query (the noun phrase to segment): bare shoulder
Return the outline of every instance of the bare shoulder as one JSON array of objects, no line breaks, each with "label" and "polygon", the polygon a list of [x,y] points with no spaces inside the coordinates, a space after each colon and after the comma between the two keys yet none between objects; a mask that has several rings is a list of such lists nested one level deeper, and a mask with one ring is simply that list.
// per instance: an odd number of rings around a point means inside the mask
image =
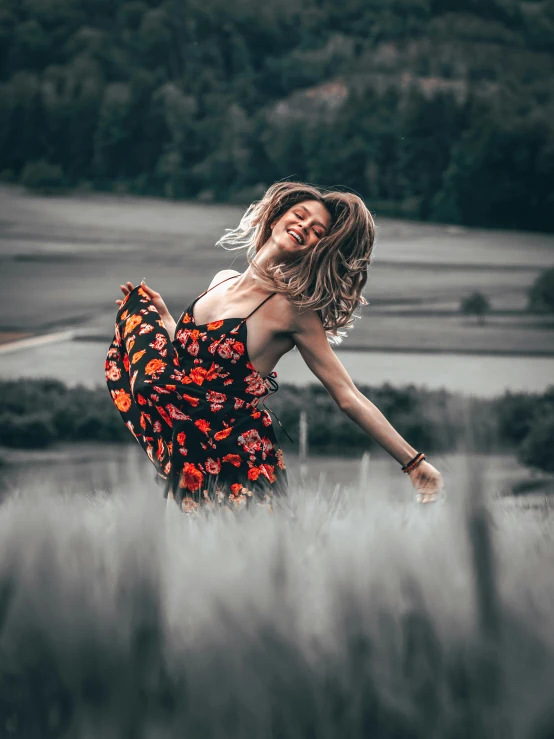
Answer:
[{"label": "bare shoulder", "polygon": [[296,335],[310,335],[319,334],[324,335],[325,333],[319,314],[313,309],[302,309],[298,307],[290,304],[292,309],[293,325],[292,332]]},{"label": "bare shoulder", "polygon": [[285,294],[276,293],[268,304],[269,308],[268,314],[274,319],[276,323],[283,327],[283,332],[289,334],[294,341],[298,335],[311,336],[319,334],[325,336],[322,324],[318,314],[313,310],[300,308],[291,302]]},{"label": "bare shoulder", "polygon": [[236,275],[240,275],[241,273],[235,270],[230,269],[226,269],[218,272],[216,274],[213,278],[208,288],[210,288],[214,286],[223,280],[229,277]]}]

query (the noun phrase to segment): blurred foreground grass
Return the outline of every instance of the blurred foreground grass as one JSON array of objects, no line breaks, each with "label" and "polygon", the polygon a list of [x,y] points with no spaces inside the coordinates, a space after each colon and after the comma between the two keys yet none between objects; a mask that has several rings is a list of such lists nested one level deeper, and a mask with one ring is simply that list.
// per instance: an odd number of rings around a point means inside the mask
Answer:
[{"label": "blurred foreground grass", "polygon": [[184,516],[148,490],[139,470],[130,465],[126,481],[108,492],[80,495],[50,489],[46,479],[8,498],[0,507],[0,737],[137,738],[354,738],[549,737],[554,730],[550,688],[554,675],[552,610],[554,603],[554,519],[546,502],[537,508],[517,509],[487,495],[479,462],[447,479],[447,500],[433,506],[418,506],[401,491],[371,485],[371,462],[358,483],[342,488],[313,483],[291,490],[288,504],[269,514],[264,508],[241,515]]}]

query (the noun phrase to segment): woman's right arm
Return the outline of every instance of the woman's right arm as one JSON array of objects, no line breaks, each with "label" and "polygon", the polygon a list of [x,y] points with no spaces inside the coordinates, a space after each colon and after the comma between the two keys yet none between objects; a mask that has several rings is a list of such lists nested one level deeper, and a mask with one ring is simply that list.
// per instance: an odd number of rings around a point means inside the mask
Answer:
[{"label": "woman's right arm", "polygon": [[[150,297],[154,306],[158,312],[161,320],[162,320],[171,340],[173,340],[175,335],[176,323],[169,311],[161,295],[142,282],[141,286]],[[124,296],[128,295],[134,288],[131,282],[128,282],[124,285],[120,285],[120,288]],[[115,304],[121,305],[122,300],[117,300]]]}]

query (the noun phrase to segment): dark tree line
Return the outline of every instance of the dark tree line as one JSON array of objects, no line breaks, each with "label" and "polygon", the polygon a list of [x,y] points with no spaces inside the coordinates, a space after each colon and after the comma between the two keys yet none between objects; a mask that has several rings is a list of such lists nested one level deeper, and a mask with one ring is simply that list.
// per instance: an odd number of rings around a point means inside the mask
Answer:
[{"label": "dark tree line", "polygon": [[248,202],[278,178],[292,177],[326,185],[341,184],[357,190],[375,212],[467,224],[554,230],[554,111],[553,74],[554,0],[342,0],[265,0],[0,0],[0,177],[39,188],[80,187],[187,198]]}]

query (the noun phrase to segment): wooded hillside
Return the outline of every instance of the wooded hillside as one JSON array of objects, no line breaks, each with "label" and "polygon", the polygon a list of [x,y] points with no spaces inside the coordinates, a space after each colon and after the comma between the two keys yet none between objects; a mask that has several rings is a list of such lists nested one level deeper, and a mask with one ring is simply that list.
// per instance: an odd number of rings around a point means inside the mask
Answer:
[{"label": "wooded hillside", "polygon": [[271,182],[286,177],[356,189],[375,213],[474,225],[554,230],[554,0],[342,0],[232,0],[0,0],[0,177],[38,188],[74,187],[246,203],[260,195]]}]

